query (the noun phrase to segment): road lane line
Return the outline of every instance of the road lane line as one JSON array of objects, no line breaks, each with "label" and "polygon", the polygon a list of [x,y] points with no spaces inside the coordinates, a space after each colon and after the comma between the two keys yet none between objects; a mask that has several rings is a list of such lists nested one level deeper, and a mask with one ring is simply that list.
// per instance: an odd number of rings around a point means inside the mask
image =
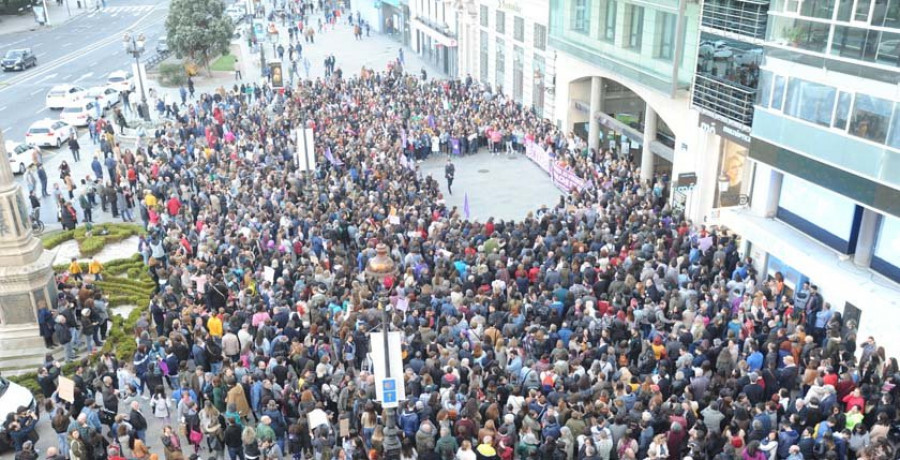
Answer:
[{"label": "road lane line", "polygon": [[[139,18],[129,26],[103,39],[96,41],[91,45],[85,47],[45,64],[39,68],[42,72],[36,72],[20,76],[20,78],[13,78],[5,82],[7,86],[0,88],[0,92],[7,90],[15,84],[24,82],[32,79],[40,75],[45,72],[50,71],[109,45],[120,42],[122,32],[129,30],[133,30],[150,17],[150,16],[156,9],[152,9]],[[156,23],[147,24],[147,29]],[[160,22],[164,22],[166,18],[162,18]]]},{"label": "road lane line", "polygon": [[2,112],[8,107],[6,106],[2,106],[4,107],[0,108],[0,112]]},{"label": "road lane line", "polygon": [[74,81],[76,83],[93,76],[93,72],[88,72],[80,77]]},{"label": "road lane line", "polygon": [[4,129],[3,132],[4,134],[10,130],[12,129],[12,127],[8,127]]},{"label": "road lane line", "polygon": [[32,96],[33,96],[45,90],[42,88],[40,88],[36,90],[33,92],[29,94]]},{"label": "road lane line", "polygon": [[46,110],[46,107],[44,107],[40,109],[34,114],[39,114]]},{"label": "road lane line", "polygon": [[54,78],[59,74],[56,73],[52,73],[54,74],[46,75],[42,78],[36,81],[35,83],[40,83],[47,80]]}]

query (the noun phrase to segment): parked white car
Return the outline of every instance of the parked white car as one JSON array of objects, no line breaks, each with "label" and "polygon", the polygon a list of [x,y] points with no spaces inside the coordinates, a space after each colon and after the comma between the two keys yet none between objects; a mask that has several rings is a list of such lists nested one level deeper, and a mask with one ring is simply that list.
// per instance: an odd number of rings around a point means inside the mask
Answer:
[{"label": "parked white car", "polygon": [[5,143],[6,150],[13,173],[18,174],[23,174],[29,166],[33,164],[36,156],[40,158],[41,152],[40,148],[34,145],[7,140]]},{"label": "parked white car", "polygon": [[32,123],[29,127],[26,133],[26,142],[38,146],[51,146],[60,147],[69,138],[70,134],[75,133],[75,128],[64,121],[60,120],[53,120],[48,118]]},{"label": "parked white car", "polygon": [[[40,414],[40,408],[37,401],[28,389],[16,383],[10,381],[0,376],[0,416],[5,420],[11,415],[17,413],[19,408],[23,408],[37,416]],[[2,433],[3,429],[0,427],[0,453],[9,450],[14,446],[8,445],[8,437],[7,433]]]},{"label": "parked white car", "polygon": [[99,105],[102,110],[105,110],[111,108],[120,102],[119,92],[114,88],[107,86],[98,86],[87,89],[84,98],[95,102]]},{"label": "parked white car", "polygon": [[86,126],[98,115],[97,103],[86,98],[72,102],[64,107],[60,115],[60,119],[70,125],[78,127]]},{"label": "parked white car", "polygon": [[71,102],[80,99],[84,93],[84,88],[68,84],[54,86],[47,94],[45,104],[48,109],[61,109]]},{"label": "parked white car", "polygon": [[118,91],[134,90],[135,87],[134,82],[134,78],[131,72],[121,71],[117,71],[110,73],[107,79],[107,85],[112,88]]}]

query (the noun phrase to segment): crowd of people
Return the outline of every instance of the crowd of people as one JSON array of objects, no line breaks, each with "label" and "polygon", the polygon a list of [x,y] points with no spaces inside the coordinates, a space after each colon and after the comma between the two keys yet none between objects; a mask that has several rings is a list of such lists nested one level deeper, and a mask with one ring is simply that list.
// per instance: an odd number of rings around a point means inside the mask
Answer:
[{"label": "crowd of people", "polygon": [[[177,459],[193,456],[236,459],[403,460],[893,459],[892,428],[897,419],[897,362],[870,338],[858,344],[853,323],[844,321],[812,286],[789,295],[782,278],[757,273],[752,260],[738,255],[739,237],[724,229],[693,224],[668,205],[665,176],[643,182],[630,157],[611,150],[593,151],[531,112],[469,80],[425,80],[404,73],[398,62],[388,72],[363,69],[358,77],[306,80],[282,93],[263,86],[254,92],[223,88],[190,102],[133,151],[112,139],[106,181],[139,197],[136,214],[148,231],[139,248],[157,288],[134,332],[137,350],[125,363],[108,354],[76,366],[74,403],[59,400],[56,384],[61,365],[50,356],[38,376],[59,442],[46,453],[50,459]],[[516,152],[535,141],[589,180],[593,187],[567,194],[553,207],[524,211],[519,221],[470,221],[444,200],[442,183],[422,173],[418,161],[433,155],[487,154],[480,147]],[[104,341],[109,314],[103,293],[88,277],[60,277],[58,306],[45,314],[56,344]],[[405,399],[393,414],[376,401],[369,333],[381,325],[382,310],[389,306],[390,328],[402,332]],[[34,415],[24,411],[7,419],[4,429],[22,459],[34,458]],[[317,164],[309,168],[298,159],[297,131],[314,129]],[[366,273],[378,245],[384,245],[397,270],[374,277]],[[164,424],[161,435],[148,439],[149,425]],[[307,417],[316,410],[328,414],[326,419]]]}]

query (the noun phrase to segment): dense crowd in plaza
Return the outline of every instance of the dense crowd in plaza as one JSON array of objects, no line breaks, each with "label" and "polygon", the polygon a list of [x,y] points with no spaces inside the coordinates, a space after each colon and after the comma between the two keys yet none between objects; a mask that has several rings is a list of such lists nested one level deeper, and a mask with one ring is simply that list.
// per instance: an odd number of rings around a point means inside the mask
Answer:
[{"label": "dense crowd in plaza", "polygon": [[[54,460],[187,458],[359,460],[393,458],[406,460],[811,459],[894,459],[891,430],[897,419],[897,362],[870,338],[860,338],[813,286],[799,286],[790,296],[779,274],[770,280],[739,255],[735,234],[687,222],[667,205],[664,176],[643,183],[630,158],[615,151],[589,151],[581,141],[507,99],[468,81],[423,80],[403,72],[399,62],[384,72],[364,68],[359,77],[306,81],[285,91],[224,89],[188,101],[178,115],[131,149],[114,141],[106,153],[107,180],[136,197],[134,216],[148,229],[140,250],[158,289],[134,333],[139,348],[129,363],[106,356],[77,368],[74,404],[54,398],[59,364],[50,358],[38,376],[46,397],[57,402],[48,419],[60,441],[45,456]],[[442,179],[422,175],[417,162],[433,155],[512,154],[534,141],[592,184],[586,191],[573,191],[552,208],[524,210],[520,221],[472,221],[444,203]],[[43,319],[48,340],[64,345],[73,360],[77,342],[102,341],[109,315],[104,295],[85,277],[61,276],[59,306]],[[376,399],[368,333],[381,324],[380,304],[391,304],[391,327],[402,332],[405,399],[395,417],[402,444],[395,452],[386,436],[387,414]],[[23,414],[5,422],[19,459],[36,458],[29,436],[37,422]],[[376,282],[364,274],[378,244],[385,244],[399,271]],[[309,174],[297,159],[297,129],[314,128],[318,166]],[[150,419],[166,424],[162,438],[147,439]],[[319,408],[330,417],[312,427],[307,414]]]}]

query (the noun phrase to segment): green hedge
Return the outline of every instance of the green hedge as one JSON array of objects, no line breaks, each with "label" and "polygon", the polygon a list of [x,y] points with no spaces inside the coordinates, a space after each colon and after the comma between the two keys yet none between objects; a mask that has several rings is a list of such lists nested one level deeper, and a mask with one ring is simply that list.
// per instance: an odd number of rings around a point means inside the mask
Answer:
[{"label": "green hedge", "polygon": [[[125,305],[136,305],[125,319],[117,315],[111,315],[111,325],[107,339],[99,354],[84,358],[93,364],[103,352],[114,353],[119,360],[129,362],[136,351],[136,343],[134,337],[135,326],[142,313],[147,312],[154,285],[146,269],[140,269],[143,265],[141,255],[137,254],[129,258],[113,260],[105,264],[107,275],[106,280],[94,282],[109,296],[110,308]],[[9,377],[8,379],[23,386],[39,399],[42,399],[41,389],[37,381],[37,372],[32,372],[22,375]],[[65,364],[60,372],[66,376],[72,376],[76,368],[82,361]],[[129,279],[116,277],[113,275],[129,272],[129,277],[132,270],[138,270],[135,276]]]},{"label": "green hedge", "polygon": [[146,233],[142,227],[136,224],[124,223],[105,223],[94,226],[90,237],[86,236],[86,226],[81,226],[73,230],[51,233],[41,238],[45,249],[51,249],[67,241],[74,239],[78,242],[79,249],[83,257],[90,257],[101,251],[106,245],[121,241],[133,236]]}]

